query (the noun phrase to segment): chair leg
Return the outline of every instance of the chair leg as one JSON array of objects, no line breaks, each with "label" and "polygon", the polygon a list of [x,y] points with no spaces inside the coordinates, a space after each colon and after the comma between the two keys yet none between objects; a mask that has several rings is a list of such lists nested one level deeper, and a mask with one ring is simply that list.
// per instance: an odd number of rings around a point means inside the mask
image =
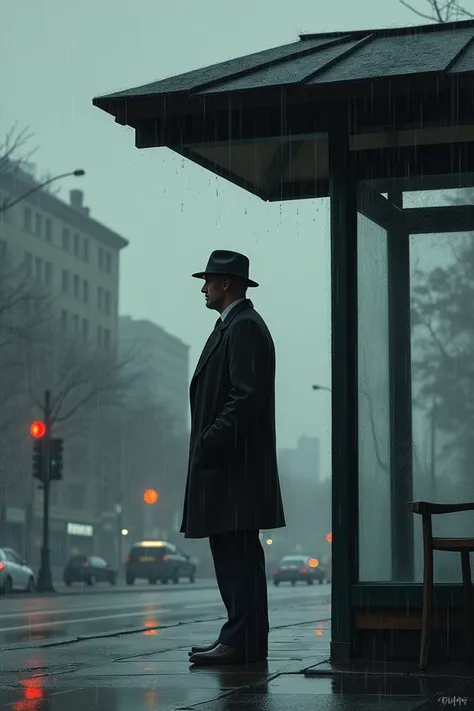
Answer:
[{"label": "chair leg", "polygon": [[432,615],[433,579],[433,550],[425,551],[424,558],[423,593],[422,614],[421,647],[420,651],[419,670],[425,670],[427,665],[427,659],[431,633]]},{"label": "chair leg", "polygon": [[462,582],[463,586],[464,610],[464,630],[466,657],[467,661],[472,661],[473,641],[473,615],[472,594],[471,575],[469,551],[461,551]]}]

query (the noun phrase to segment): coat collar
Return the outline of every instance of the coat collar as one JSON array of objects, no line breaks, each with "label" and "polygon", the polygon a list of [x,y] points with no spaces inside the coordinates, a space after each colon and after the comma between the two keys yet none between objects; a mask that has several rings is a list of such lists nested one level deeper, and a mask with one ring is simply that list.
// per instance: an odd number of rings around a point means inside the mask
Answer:
[{"label": "coat collar", "polygon": [[245,299],[245,301],[239,303],[231,310],[225,319],[211,334],[203,350],[196,367],[192,380],[194,380],[206,364],[212,354],[219,344],[224,331],[238,314],[249,308],[254,308],[250,299]]},{"label": "coat collar", "polygon": [[233,319],[240,313],[248,308],[254,308],[252,303],[250,299],[245,299],[245,300],[235,305],[228,314],[218,329],[221,331],[229,326]]}]

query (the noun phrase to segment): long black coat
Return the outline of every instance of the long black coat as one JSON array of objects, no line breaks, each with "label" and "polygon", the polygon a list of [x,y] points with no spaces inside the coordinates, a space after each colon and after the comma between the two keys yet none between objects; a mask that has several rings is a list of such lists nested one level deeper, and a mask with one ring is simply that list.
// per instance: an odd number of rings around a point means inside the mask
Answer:
[{"label": "long black coat", "polygon": [[277,467],[275,421],[275,350],[270,332],[250,300],[246,299],[235,306],[213,332],[203,350],[190,385],[191,429],[188,471],[181,531],[188,538],[201,538],[220,533],[246,529],[270,530],[286,526],[285,522]]}]

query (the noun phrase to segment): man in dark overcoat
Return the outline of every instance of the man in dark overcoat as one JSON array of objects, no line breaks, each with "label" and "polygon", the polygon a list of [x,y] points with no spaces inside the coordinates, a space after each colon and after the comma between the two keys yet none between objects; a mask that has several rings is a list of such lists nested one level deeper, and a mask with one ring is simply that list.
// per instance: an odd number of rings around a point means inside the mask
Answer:
[{"label": "man in dark overcoat", "polygon": [[228,616],[217,639],[212,644],[191,648],[190,661],[195,664],[231,664],[263,661],[267,658],[269,629],[265,559],[259,536],[260,530],[273,530],[285,526],[285,522],[277,466],[275,422],[275,350],[271,335],[264,321],[246,297],[247,288],[259,286],[249,276],[249,259],[238,252],[219,250],[212,253],[205,271],[192,275],[205,280],[201,291],[205,296],[207,308],[217,311],[220,315],[200,357],[190,385],[191,429],[188,471],[181,531],[188,539],[209,537],[218,585]]}]

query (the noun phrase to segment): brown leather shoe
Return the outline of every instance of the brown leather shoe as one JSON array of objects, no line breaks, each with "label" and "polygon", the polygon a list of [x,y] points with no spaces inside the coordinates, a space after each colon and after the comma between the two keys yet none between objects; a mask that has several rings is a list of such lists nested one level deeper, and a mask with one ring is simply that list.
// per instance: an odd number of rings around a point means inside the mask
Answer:
[{"label": "brown leather shoe", "polygon": [[211,651],[213,649],[219,644],[219,640],[215,640],[212,644],[203,646],[192,646],[190,652],[187,653],[190,658],[193,654]]},{"label": "brown leather shoe", "polygon": [[189,660],[191,664],[202,665],[234,665],[263,662],[267,660],[267,655],[263,653],[256,655],[247,654],[244,650],[231,647],[219,643],[219,644],[209,651],[203,652],[197,652],[191,655]]}]

